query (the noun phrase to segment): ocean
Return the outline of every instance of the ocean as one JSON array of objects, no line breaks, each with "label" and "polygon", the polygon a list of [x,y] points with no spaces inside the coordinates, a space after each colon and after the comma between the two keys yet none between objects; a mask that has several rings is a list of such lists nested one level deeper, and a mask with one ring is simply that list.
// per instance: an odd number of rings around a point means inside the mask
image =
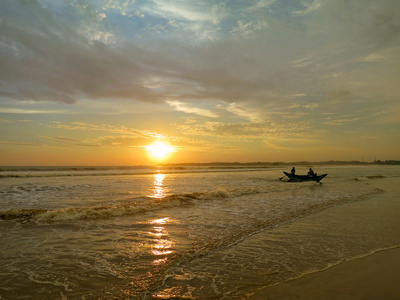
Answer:
[{"label": "ocean", "polygon": [[[329,175],[320,182],[288,182],[281,172],[290,170],[292,166],[237,165],[192,165],[139,167],[0,167],[0,299],[246,299],[259,289],[323,270],[342,262],[365,256],[380,250],[400,247],[400,208],[400,167],[372,165],[344,166],[320,165],[312,167],[315,172]],[[306,173],[309,166],[296,166],[297,173]]]}]

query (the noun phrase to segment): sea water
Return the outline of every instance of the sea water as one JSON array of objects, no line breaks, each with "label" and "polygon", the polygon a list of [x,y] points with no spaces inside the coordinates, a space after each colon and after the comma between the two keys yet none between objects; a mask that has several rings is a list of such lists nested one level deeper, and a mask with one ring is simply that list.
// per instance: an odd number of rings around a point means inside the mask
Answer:
[{"label": "sea water", "polygon": [[[375,206],[372,200],[398,188],[400,181],[400,168],[396,166],[315,166],[315,172],[328,174],[321,185],[315,182],[290,183],[281,178],[286,167],[254,165],[188,165],[183,166],[133,167],[62,167],[2,168],[0,174],[0,299],[245,299],[260,287],[277,284],[377,250],[400,246],[399,223],[391,223],[390,212],[396,212],[398,200]],[[306,172],[307,168],[298,166],[298,172]],[[385,207],[385,211],[377,213],[380,207]]]}]

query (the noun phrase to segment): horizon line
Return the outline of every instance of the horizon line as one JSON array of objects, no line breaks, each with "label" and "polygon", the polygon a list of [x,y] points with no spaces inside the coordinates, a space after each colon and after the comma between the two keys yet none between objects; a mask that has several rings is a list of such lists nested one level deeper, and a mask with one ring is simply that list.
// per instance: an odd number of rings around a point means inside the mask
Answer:
[{"label": "horizon line", "polygon": [[289,165],[320,164],[328,164],[347,165],[356,164],[360,165],[381,164],[396,165],[400,164],[400,160],[382,160],[366,161],[352,160],[348,161],[344,160],[330,160],[326,161],[295,161],[285,162],[281,161],[269,162],[265,161],[247,162],[217,162],[219,161],[211,162],[203,162],[195,163],[197,162],[175,163],[167,163],[151,164],[147,165],[143,164],[135,165],[1,165],[0,168],[8,168],[13,167],[20,168],[27,167],[31,168],[46,167],[59,167],[63,168],[74,167],[80,168],[91,167],[103,168],[118,167],[122,168],[139,167],[155,167],[159,166],[194,165]]}]

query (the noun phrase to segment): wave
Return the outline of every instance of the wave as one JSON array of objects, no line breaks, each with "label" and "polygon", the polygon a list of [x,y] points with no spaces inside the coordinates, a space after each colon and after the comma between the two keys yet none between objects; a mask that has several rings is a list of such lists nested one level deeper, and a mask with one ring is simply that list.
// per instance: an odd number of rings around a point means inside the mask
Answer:
[{"label": "wave", "polygon": [[182,173],[204,173],[227,172],[257,171],[271,169],[271,166],[263,165],[249,165],[245,164],[228,166],[224,165],[199,165],[193,164],[195,165],[169,165],[147,166],[108,166],[98,167],[94,166],[84,167],[15,167],[0,167],[0,178],[19,178],[42,177],[64,177],[87,176],[101,176],[146,175],[151,175],[159,173],[169,174]]},{"label": "wave", "polygon": [[126,215],[174,207],[189,203],[194,200],[207,200],[230,197],[231,193],[223,189],[219,189],[208,192],[184,194],[180,195],[171,195],[164,198],[160,198],[144,197],[136,199],[132,199],[131,201],[118,204],[111,204],[92,206],[57,209],[15,209],[4,211],[0,211],[0,219],[5,220],[24,220],[49,221],[78,220],[116,217]]},{"label": "wave", "polygon": [[88,176],[101,176],[124,175],[149,174],[153,174],[158,173],[159,169],[155,167],[145,166],[139,166],[135,167],[6,167],[0,168],[0,178],[20,178],[43,177],[65,177]]},{"label": "wave", "polygon": [[154,172],[148,171],[150,172],[116,172],[112,173],[108,172],[84,173],[50,173],[39,173],[11,174],[0,174],[0,178],[22,178],[43,177],[74,177],[87,176],[91,177],[98,176],[115,176],[136,175],[152,175],[158,173],[154,171]]},{"label": "wave", "polygon": [[[0,220],[33,220],[46,222],[51,221],[79,220],[105,218],[109,218],[175,207],[200,201],[222,199],[252,195],[267,193],[286,192],[293,190],[303,189],[304,187],[300,185],[280,185],[282,186],[258,187],[246,188],[242,189],[226,190],[221,188],[210,191],[198,192],[183,194],[175,194],[160,198],[147,196],[135,198],[118,203],[114,203],[100,205],[54,209],[13,209],[4,211],[0,211]],[[313,211],[318,207],[320,209],[347,202],[361,200],[374,194],[384,192],[379,189],[374,189],[370,191],[365,191],[359,194],[355,193],[343,194],[336,195],[335,193],[325,199],[325,201],[317,202],[314,208],[311,204],[306,210]]]},{"label": "wave", "polygon": [[192,173],[205,173],[228,172],[260,171],[268,167],[253,167],[249,166],[227,167],[208,166],[190,167],[173,166],[163,167],[149,167],[144,167],[59,167],[9,168],[0,168],[0,178],[21,178],[44,177],[69,177],[92,176],[115,176],[138,175],[151,175],[160,173],[167,174]]},{"label": "wave", "polygon": [[387,177],[383,175],[370,175],[372,176],[367,176],[357,177],[353,179],[356,181],[364,181],[376,179],[382,179]]}]

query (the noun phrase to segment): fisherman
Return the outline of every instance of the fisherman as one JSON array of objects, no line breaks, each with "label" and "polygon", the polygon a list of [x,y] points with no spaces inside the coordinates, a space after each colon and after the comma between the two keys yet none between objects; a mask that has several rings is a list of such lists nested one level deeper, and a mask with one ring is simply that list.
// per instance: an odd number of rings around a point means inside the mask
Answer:
[{"label": "fisherman", "polygon": [[294,166],[291,170],[291,174],[294,175],[295,175],[296,169],[295,171],[295,167]]},{"label": "fisherman", "polygon": [[312,177],[316,175],[312,169],[313,168],[309,168],[308,176]]}]

